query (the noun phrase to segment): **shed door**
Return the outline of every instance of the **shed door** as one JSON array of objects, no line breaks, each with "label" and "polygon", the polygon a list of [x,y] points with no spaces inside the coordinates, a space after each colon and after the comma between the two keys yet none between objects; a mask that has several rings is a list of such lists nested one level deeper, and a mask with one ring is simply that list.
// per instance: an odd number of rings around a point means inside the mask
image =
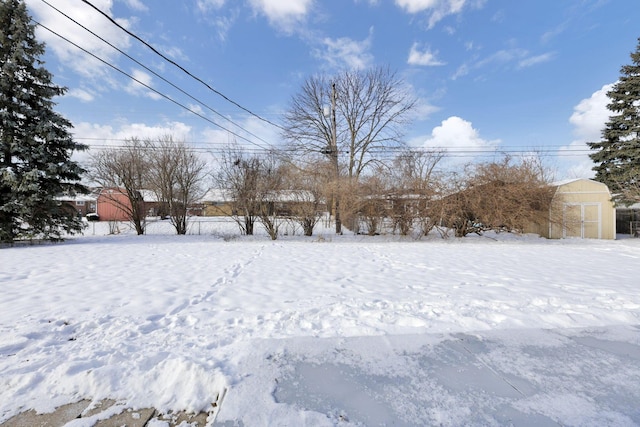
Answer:
[{"label": "shed door", "polygon": [[601,208],[600,203],[585,203],[581,204],[564,204],[563,227],[563,233],[564,237],[585,238],[601,238]]}]

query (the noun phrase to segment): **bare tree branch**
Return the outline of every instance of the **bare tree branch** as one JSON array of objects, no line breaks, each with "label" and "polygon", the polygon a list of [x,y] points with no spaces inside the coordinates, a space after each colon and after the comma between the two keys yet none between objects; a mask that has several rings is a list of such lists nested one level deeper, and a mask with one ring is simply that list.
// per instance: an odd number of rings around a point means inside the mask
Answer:
[{"label": "bare tree branch", "polygon": [[147,173],[149,164],[147,143],[141,141],[137,138],[126,139],[125,147],[107,148],[92,156],[91,166],[89,175],[91,179],[104,188],[114,188],[123,189],[128,201],[124,202],[115,197],[111,197],[110,201],[121,209],[133,224],[138,235],[144,234],[146,223],[146,212],[145,205],[140,192],[147,185],[148,179]]},{"label": "bare tree branch", "polygon": [[189,208],[197,202],[203,194],[202,184],[204,179],[205,163],[185,142],[175,141],[171,135],[165,135],[156,142],[146,142],[152,149],[150,153],[149,185],[156,194],[159,202],[164,205],[177,234],[187,234]]}]

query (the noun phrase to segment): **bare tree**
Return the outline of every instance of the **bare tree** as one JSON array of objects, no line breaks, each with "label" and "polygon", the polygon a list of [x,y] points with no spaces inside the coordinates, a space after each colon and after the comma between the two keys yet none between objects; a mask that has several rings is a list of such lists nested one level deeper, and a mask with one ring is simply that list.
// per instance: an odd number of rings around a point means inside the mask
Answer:
[{"label": "bare tree", "polygon": [[338,101],[337,110],[344,128],[337,135],[343,135],[340,142],[343,150],[348,153],[347,171],[349,178],[357,179],[370,164],[377,162],[382,151],[391,148],[403,147],[403,132],[410,120],[410,115],[416,104],[416,99],[408,92],[406,84],[387,68],[380,67],[365,71],[346,71],[336,79]]},{"label": "bare tree", "polygon": [[279,159],[274,153],[270,154],[259,159],[256,163],[258,175],[256,194],[258,201],[258,215],[262,224],[272,241],[277,239],[280,227],[284,219],[282,205],[284,201],[283,196],[284,181],[285,171]]},{"label": "bare tree", "polygon": [[375,235],[383,233],[383,224],[389,213],[389,206],[387,198],[389,193],[388,169],[380,167],[377,172],[367,176],[363,176],[356,188],[358,188],[357,194],[359,199],[358,206],[358,219],[365,223],[367,235]]},{"label": "bare tree", "polygon": [[[291,105],[285,116],[285,130],[283,136],[297,151],[304,153],[321,153],[326,155],[333,165],[335,174],[333,182],[337,184],[341,182],[342,170],[349,179],[357,181],[361,174],[372,164],[379,161],[384,149],[402,146],[402,131],[410,118],[410,114],[416,104],[415,98],[407,91],[405,83],[387,68],[375,68],[367,71],[356,70],[343,72],[333,77],[321,76],[314,76],[306,80],[299,93],[292,98]],[[340,189],[335,189],[331,198],[335,203],[336,231],[340,233]]]},{"label": "bare tree", "polygon": [[[144,234],[146,225],[146,211],[145,204],[140,191],[147,186],[147,174],[149,167],[148,144],[136,138],[126,139],[124,147],[106,148],[93,155],[89,175],[92,180],[102,187],[122,189],[126,197],[126,201],[114,196],[110,198],[110,202],[117,206],[129,219],[134,226],[138,235]],[[106,197],[117,192],[104,192]]]},{"label": "bare tree", "polygon": [[259,214],[259,206],[260,200],[257,193],[259,174],[259,159],[256,157],[248,157],[238,145],[230,145],[225,149],[220,160],[219,170],[217,174],[217,180],[220,186],[226,194],[232,205],[232,216],[237,223],[242,233],[248,235],[253,235],[255,222]]},{"label": "bare tree", "polygon": [[325,193],[327,186],[328,178],[331,174],[327,170],[330,166],[326,163],[319,162],[318,164],[310,165],[303,167],[299,167],[290,163],[286,170],[285,186],[286,186],[290,204],[290,212],[292,220],[298,223],[302,227],[304,236],[312,236],[315,227],[321,217],[325,204]]},{"label": "bare tree", "polygon": [[441,151],[406,150],[394,158],[390,169],[391,173],[388,198],[389,204],[389,214],[391,218],[394,231],[396,230],[402,235],[407,235],[419,224],[419,235],[427,235],[436,224],[431,211],[431,201],[437,193],[440,182],[436,169],[445,154]]},{"label": "bare tree", "polygon": [[206,163],[183,141],[175,141],[171,135],[165,135],[156,142],[148,141],[147,143],[152,149],[149,154],[149,165],[148,182],[151,188],[156,194],[159,202],[165,206],[171,222],[175,229],[177,234],[184,235],[187,231],[189,208],[197,202],[203,193],[202,185],[204,180]]},{"label": "bare tree", "polygon": [[322,75],[309,77],[303,84],[300,92],[293,97],[289,109],[285,115],[285,130],[283,135],[292,145],[295,149],[304,154],[311,153],[318,153],[329,154],[332,149],[332,140],[333,136],[331,108],[334,92],[330,77]]},{"label": "bare tree", "polygon": [[278,215],[277,205],[283,184],[283,173],[277,156],[273,153],[268,153],[248,155],[237,145],[230,145],[223,153],[217,180],[232,202],[232,214],[234,219],[238,224],[242,233],[249,235],[253,235],[256,220],[260,219],[270,237],[276,240],[281,219]]}]

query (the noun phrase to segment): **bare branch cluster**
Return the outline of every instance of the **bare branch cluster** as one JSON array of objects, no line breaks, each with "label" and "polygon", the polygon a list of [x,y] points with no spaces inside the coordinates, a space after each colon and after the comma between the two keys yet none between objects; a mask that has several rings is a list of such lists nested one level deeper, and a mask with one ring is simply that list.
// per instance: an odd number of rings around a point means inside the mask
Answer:
[{"label": "bare branch cluster", "polygon": [[249,155],[242,151],[238,146],[230,145],[221,157],[217,180],[226,193],[227,198],[231,201],[231,213],[238,224],[243,234],[253,235],[255,222],[259,219],[272,239],[276,240],[282,221],[282,215],[278,209],[278,199],[283,188],[284,177],[285,173],[280,158],[273,152],[265,156]]},{"label": "bare branch cluster", "polygon": [[470,165],[465,168],[464,173],[454,173],[449,175],[440,197],[433,204],[434,213],[440,217],[441,224],[454,230],[456,236],[461,237],[473,232],[478,233],[488,230],[523,232],[528,226],[549,220],[549,214],[553,196],[553,189],[546,180],[544,170],[537,159],[525,159],[516,164],[511,157],[506,156],[502,161]]},{"label": "bare branch cluster", "polygon": [[148,185],[156,195],[157,199],[162,203],[175,229],[177,234],[186,234],[189,208],[198,202],[203,195],[203,182],[206,164],[200,157],[183,142],[175,140],[168,134],[160,139],[149,152]]},{"label": "bare branch cluster", "polygon": [[128,139],[125,147],[121,149],[112,148],[104,149],[92,155],[91,166],[89,172],[90,179],[103,188],[122,191],[126,195],[126,199],[118,198],[118,192],[108,191],[104,192],[105,197],[128,217],[139,235],[144,234],[146,223],[146,211],[141,191],[147,184],[146,174],[148,169],[149,161],[147,154],[147,143],[136,138]]},{"label": "bare branch cluster", "polygon": [[[338,155],[341,166],[349,178],[357,179],[372,165],[380,161],[380,155],[384,149],[403,147],[403,130],[410,121],[411,114],[417,102],[408,89],[405,83],[386,67],[380,67],[367,70],[347,70],[335,76],[314,76],[306,80],[298,94],[294,96],[286,113],[283,137],[299,152],[305,153],[312,152]],[[335,113],[336,121],[335,130],[332,129],[332,113]],[[336,145],[334,148],[332,138],[335,133]],[[335,98],[335,106],[331,111]]]},{"label": "bare branch cluster", "polygon": [[148,210],[143,195],[145,190],[155,194],[159,209],[159,215],[168,216],[177,233],[186,235],[189,209],[203,194],[203,187],[206,170],[204,161],[184,142],[174,140],[170,134],[156,140],[141,140],[137,138],[128,139],[124,147],[104,149],[93,155],[89,177],[102,188],[116,189],[125,193],[126,199],[118,197],[119,192],[103,192],[105,196],[125,214],[133,224],[138,234],[144,234]]}]

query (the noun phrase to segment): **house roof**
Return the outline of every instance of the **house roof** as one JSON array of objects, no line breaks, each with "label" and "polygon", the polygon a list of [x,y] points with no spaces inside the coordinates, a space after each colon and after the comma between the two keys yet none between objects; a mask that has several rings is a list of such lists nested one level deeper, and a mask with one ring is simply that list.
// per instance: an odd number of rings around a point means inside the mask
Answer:
[{"label": "house roof", "polygon": [[97,196],[95,194],[91,193],[92,194],[77,194],[72,196],[68,195],[64,195],[58,196],[54,199],[61,201],[76,202],[90,202],[95,201],[97,200]]},{"label": "house roof", "polygon": [[201,202],[226,202],[230,200],[227,196],[229,190],[221,189],[209,189],[201,198]]},{"label": "house roof", "polygon": [[[313,198],[310,192],[303,190],[285,190],[281,191],[273,192],[273,194],[269,194],[268,198],[275,202],[294,202],[302,200],[307,200]],[[220,189],[209,189],[201,198],[201,202],[228,202],[233,199],[229,196],[232,190]]]}]

